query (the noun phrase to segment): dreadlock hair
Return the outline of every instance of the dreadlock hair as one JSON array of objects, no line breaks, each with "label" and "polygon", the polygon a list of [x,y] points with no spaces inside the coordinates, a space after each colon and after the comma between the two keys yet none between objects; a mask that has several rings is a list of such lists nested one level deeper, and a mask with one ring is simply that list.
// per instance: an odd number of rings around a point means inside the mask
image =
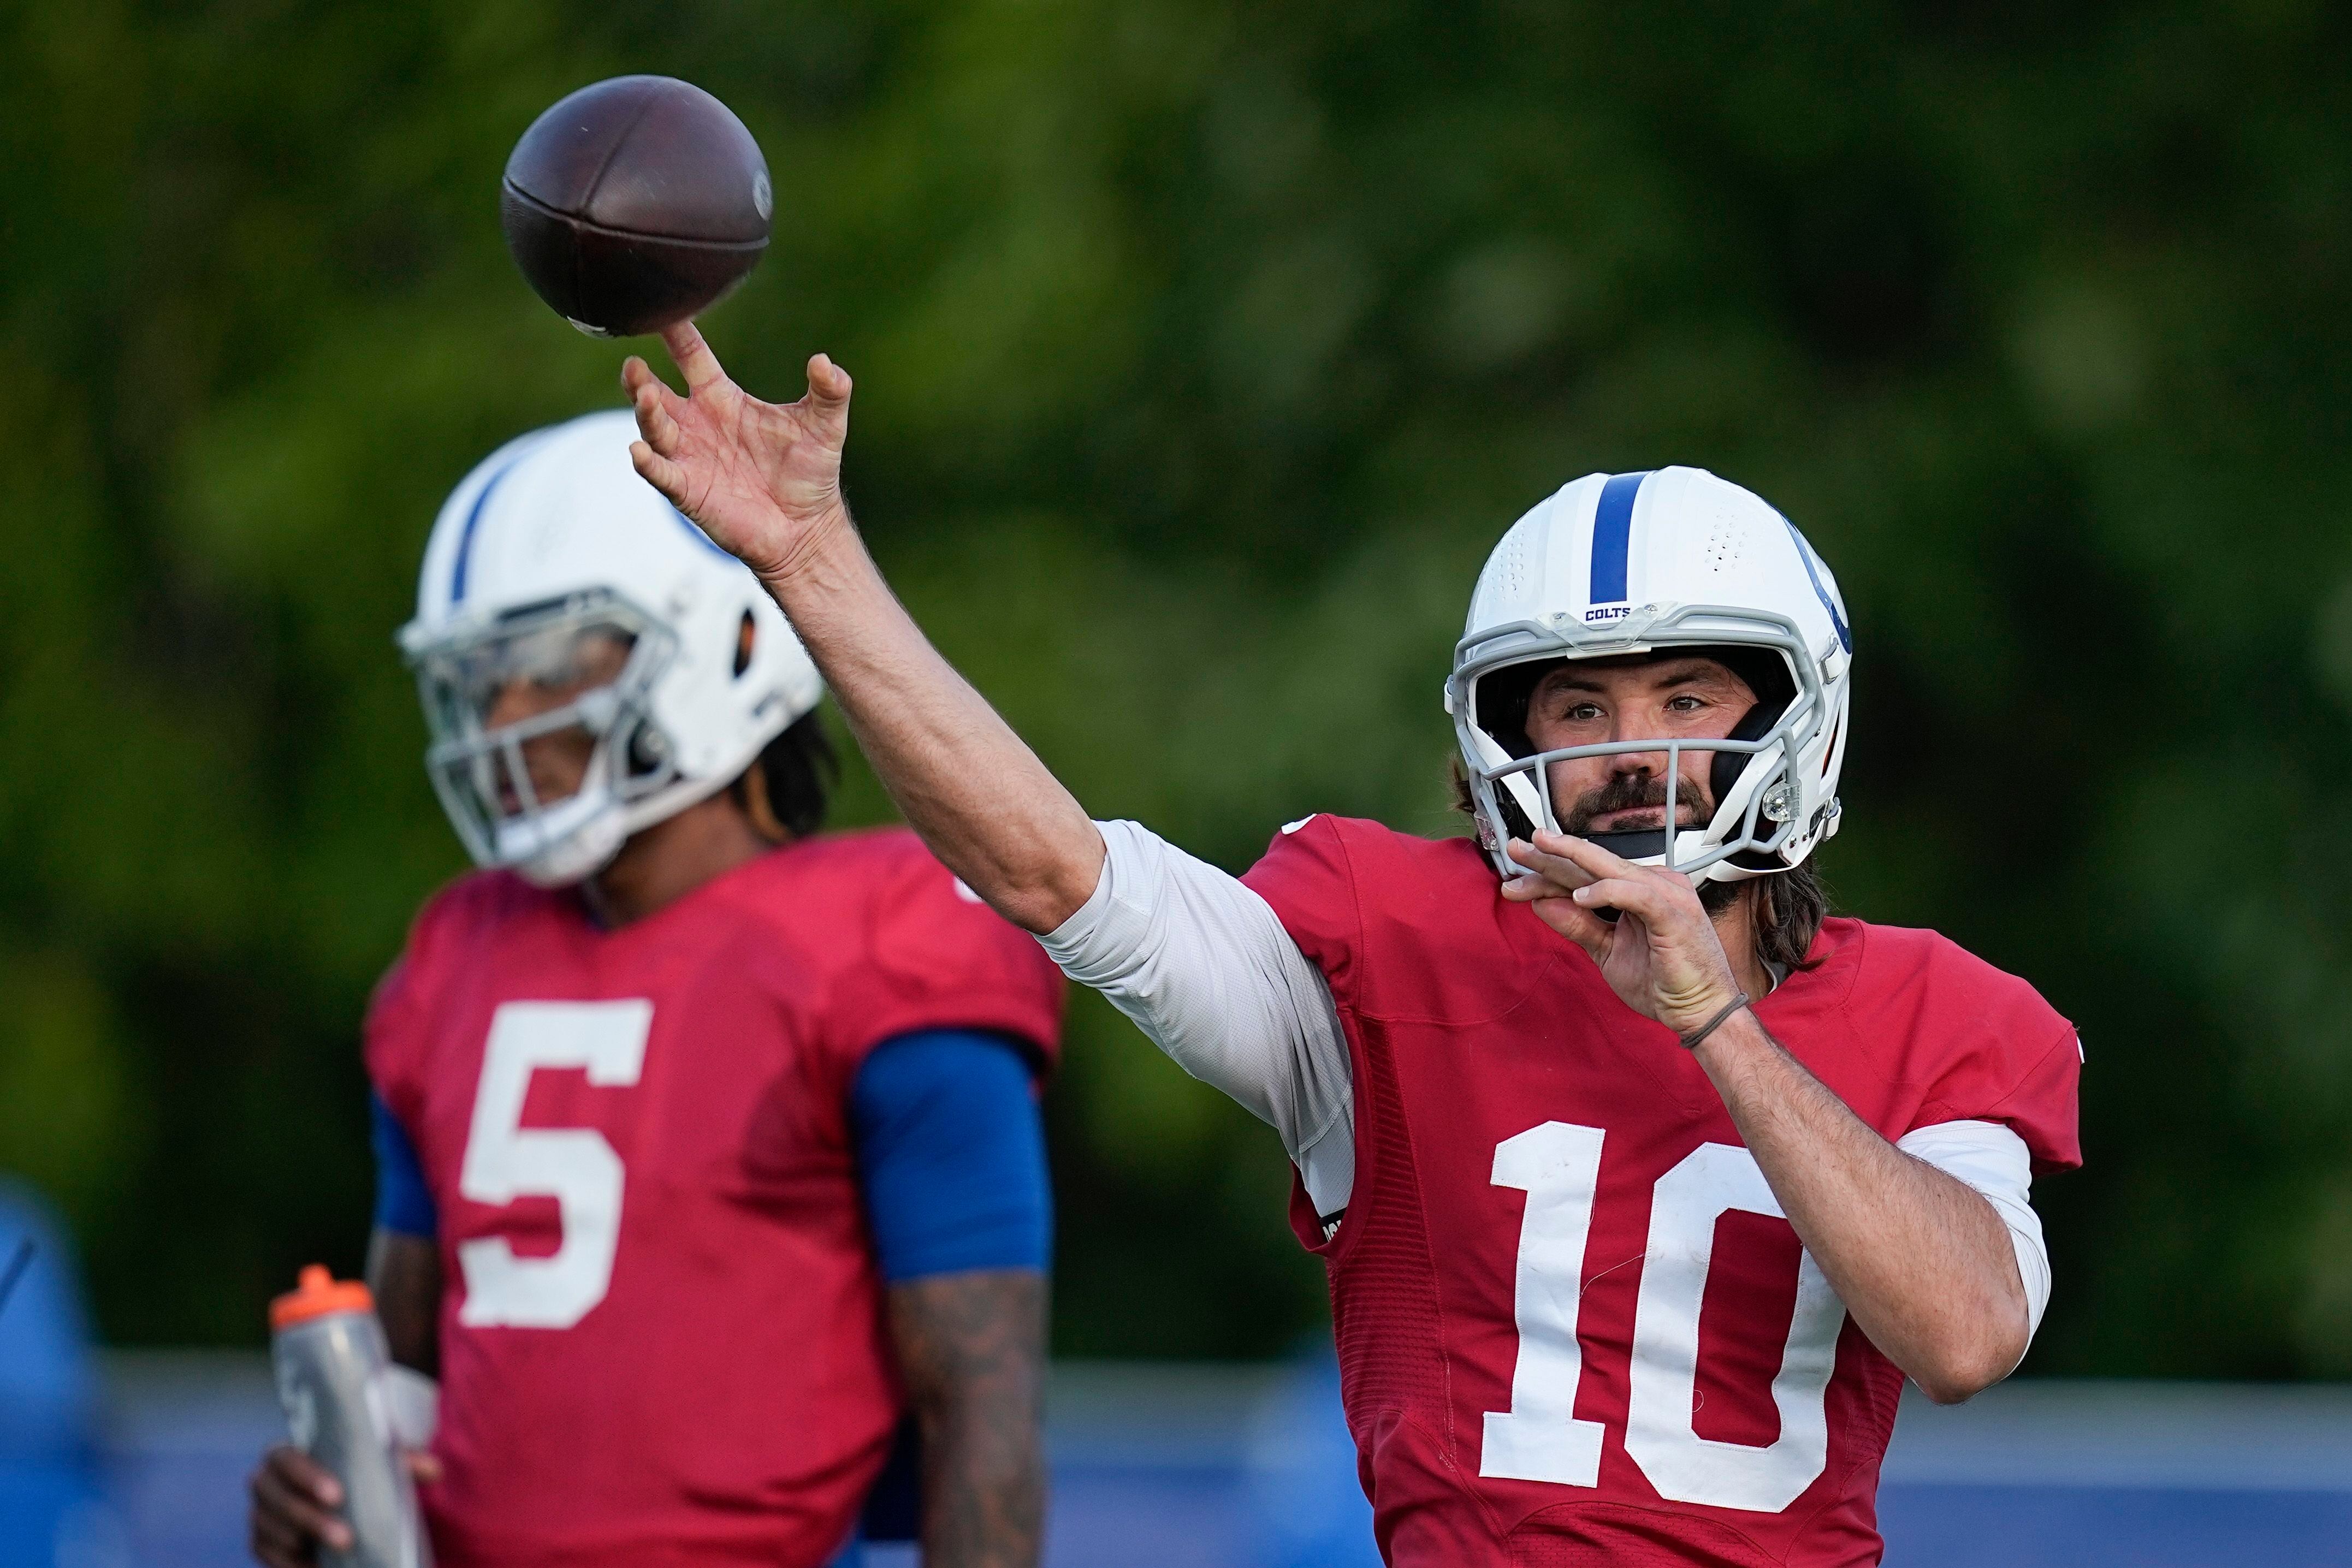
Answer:
[{"label": "dreadlock hair", "polygon": [[762,835],[778,841],[812,836],[823,828],[831,791],[839,779],[840,763],[817,711],[812,710],[787,727],[765,746],[751,767],[728,788],[730,796]]},{"label": "dreadlock hair", "polygon": [[[1807,956],[1828,914],[1828,894],[1813,856],[1794,867],[1737,882],[1709,881],[1697,887],[1703,909],[1713,918],[1744,897],[1753,897],[1757,956],[1780,974],[1812,967]],[[1449,764],[1454,809],[1476,822],[1475,804],[1464,764],[1457,754]]]}]

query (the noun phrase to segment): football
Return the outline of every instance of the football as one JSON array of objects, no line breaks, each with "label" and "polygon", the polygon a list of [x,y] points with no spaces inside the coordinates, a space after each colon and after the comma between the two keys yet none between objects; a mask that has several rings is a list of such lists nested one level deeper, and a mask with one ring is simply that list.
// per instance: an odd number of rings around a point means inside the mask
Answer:
[{"label": "football", "polygon": [[502,229],[515,261],[541,298],[575,327],[594,336],[617,337],[653,332],[698,313],[741,280],[758,262],[769,243],[773,201],[769,173],[757,142],[739,119],[711,94],[677,78],[636,74],[592,84],[561,99],[526,129],[505,166],[500,202]]}]

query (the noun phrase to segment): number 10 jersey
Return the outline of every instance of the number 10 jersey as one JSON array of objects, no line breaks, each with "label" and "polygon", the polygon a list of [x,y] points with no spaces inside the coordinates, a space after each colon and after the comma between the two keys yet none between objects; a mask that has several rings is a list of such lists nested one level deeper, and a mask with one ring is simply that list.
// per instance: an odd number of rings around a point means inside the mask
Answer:
[{"label": "number 10 jersey", "polygon": [[[1582,951],[1502,897],[1491,865],[1468,840],[1425,841],[1367,822],[1318,816],[1281,835],[1245,878],[1329,982],[1354,1065],[1357,1172],[1346,1215],[1328,1237],[1301,1189],[1293,1191],[1293,1228],[1327,1261],[1346,1410],[1383,1555],[1393,1565],[1863,1564],[1880,1561],[1874,1496],[1903,1376],[1855,1326],[1789,1225],[1706,1074],[1669,1031],[1626,1008]],[[2075,1031],[2030,988],[1933,934],[1831,919],[1801,967],[1754,1008],[1768,1030],[1883,1136],[1962,1120],[2000,1124],[2023,1140],[2037,1172],[2077,1166]]]}]

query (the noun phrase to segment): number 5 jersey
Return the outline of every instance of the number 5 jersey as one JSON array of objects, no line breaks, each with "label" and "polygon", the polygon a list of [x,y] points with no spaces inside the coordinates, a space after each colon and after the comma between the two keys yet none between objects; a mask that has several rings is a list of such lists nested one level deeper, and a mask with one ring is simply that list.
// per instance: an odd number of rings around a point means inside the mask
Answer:
[{"label": "number 5 jersey", "polygon": [[1026,1042],[1043,1064],[1057,1045],[1062,981],[1033,941],[977,902],[904,830],[806,840],[761,856],[625,928],[599,930],[572,898],[496,872],[465,877],[427,905],[368,1019],[366,1062],[377,1092],[412,1139],[436,1210],[443,1274],[439,1453],[447,1475],[425,1496],[444,1563],[815,1564],[838,1549],[885,1457],[899,1408],[845,1102],[866,1054],[883,1040],[927,1029],[982,1030]]},{"label": "number 5 jersey", "polygon": [[[1423,841],[1368,822],[1317,817],[1285,832],[1244,879],[1329,983],[1353,1068],[1356,1170],[1346,1213],[1328,1237],[1303,1189],[1294,1192],[1294,1228],[1327,1262],[1346,1408],[1384,1556],[1394,1565],[1864,1564],[1880,1560],[1874,1499],[1904,1376],[1861,1333],[1800,1244],[1705,1073],[1670,1032],[1622,1003],[1584,953],[1501,895],[1493,868],[1468,840]],[[2021,1144],[2036,1172],[2076,1166],[2076,1034],[2031,988],[1932,934],[1831,919],[1801,967],[1754,1008],[1764,1026],[1870,1126],[1907,1147],[1962,1127]]]}]

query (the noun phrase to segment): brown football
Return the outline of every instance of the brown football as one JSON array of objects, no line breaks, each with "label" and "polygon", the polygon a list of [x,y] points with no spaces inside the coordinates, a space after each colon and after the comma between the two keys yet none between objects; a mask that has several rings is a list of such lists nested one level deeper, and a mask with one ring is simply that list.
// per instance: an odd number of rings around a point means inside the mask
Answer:
[{"label": "brown football", "polygon": [[712,95],[677,78],[641,75],[611,78],[572,92],[541,115],[519,140],[504,171],[500,205],[503,232],[519,267],[542,299],[580,330],[608,338],[649,333],[700,312],[751,271],[768,245],[773,203],[769,174],[758,144],[738,118]]}]

